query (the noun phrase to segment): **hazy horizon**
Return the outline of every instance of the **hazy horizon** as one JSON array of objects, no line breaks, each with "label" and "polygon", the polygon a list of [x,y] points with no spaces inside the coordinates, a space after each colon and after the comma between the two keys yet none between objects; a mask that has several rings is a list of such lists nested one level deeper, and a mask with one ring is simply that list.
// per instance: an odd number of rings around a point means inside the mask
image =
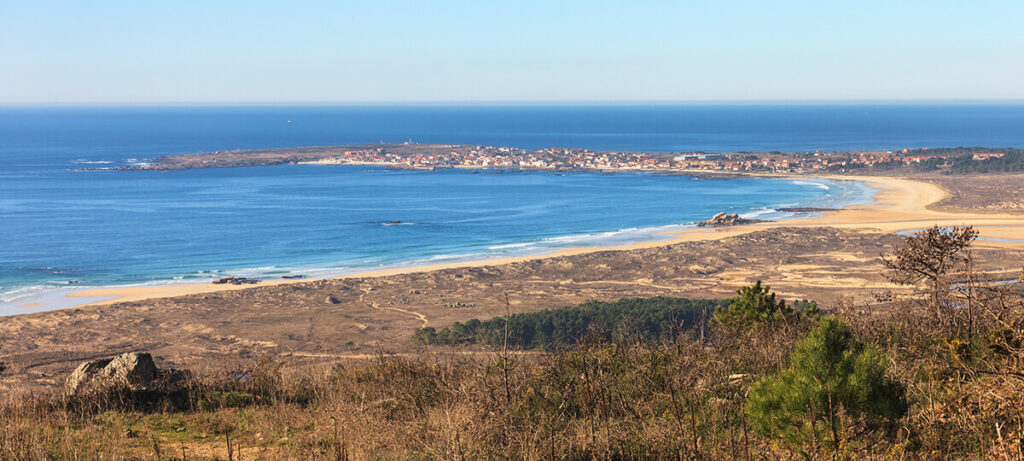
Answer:
[{"label": "hazy horizon", "polygon": [[597,107],[718,106],[777,106],[782,103],[794,106],[1017,106],[1024,103],[1024,98],[986,99],[921,99],[701,99],[679,100],[423,100],[401,101],[375,100],[326,100],[322,101],[304,100],[268,101],[264,100],[154,101],[123,102],[119,101],[72,101],[0,102],[0,108],[200,108],[265,107],[269,108],[306,107],[482,107],[520,107],[525,106],[548,107],[566,107],[593,106]]},{"label": "hazy horizon", "polygon": [[739,0],[702,4],[644,1],[622,6],[609,2],[518,2],[510,4],[439,1],[344,2],[306,1],[275,5],[228,1],[212,4],[190,1],[161,5],[114,1],[91,4],[59,0],[0,5],[0,105],[142,104],[482,104],[812,102],[847,101],[1024,101],[1024,62],[1018,58],[1024,37],[1015,30],[1024,17],[1024,4],[1009,1],[951,2],[888,2],[873,0],[852,5],[837,5],[803,0],[769,4]]}]

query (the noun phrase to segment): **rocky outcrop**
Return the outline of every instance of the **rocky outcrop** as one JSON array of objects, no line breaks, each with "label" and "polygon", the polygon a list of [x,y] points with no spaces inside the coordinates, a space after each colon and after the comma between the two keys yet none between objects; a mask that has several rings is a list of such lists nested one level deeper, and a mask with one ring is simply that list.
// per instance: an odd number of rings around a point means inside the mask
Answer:
[{"label": "rocky outcrop", "polygon": [[258,284],[262,280],[249,278],[228,276],[226,277],[222,277],[213,281],[212,284],[230,284],[234,285],[251,284]]},{"label": "rocky outcrop", "polygon": [[78,395],[90,392],[114,389],[137,391],[173,392],[182,388],[189,375],[186,370],[161,369],[156,366],[150,353],[130,352],[111,358],[93,360],[80,364],[71,374],[66,381],[65,390],[69,395]]},{"label": "rocky outcrop", "polygon": [[712,217],[711,219],[698,223],[698,227],[711,227],[728,226],[748,224],[759,222],[763,222],[758,220],[753,220],[741,218],[738,214],[727,214],[724,212],[720,212]]},{"label": "rocky outcrop", "polygon": [[783,212],[792,212],[807,213],[816,212],[837,211],[837,208],[830,208],[808,207],[785,207],[776,209],[776,211]]}]

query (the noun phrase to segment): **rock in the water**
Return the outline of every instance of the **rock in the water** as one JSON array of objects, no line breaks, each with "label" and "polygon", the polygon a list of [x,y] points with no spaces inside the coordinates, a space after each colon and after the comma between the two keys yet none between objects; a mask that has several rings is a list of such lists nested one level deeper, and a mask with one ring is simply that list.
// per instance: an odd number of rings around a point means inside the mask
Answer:
[{"label": "rock in the water", "polygon": [[805,213],[816,212],[837,211],[837,208],[831,208],[809,207],[785,207],[776,209],[776,211],[783,212],[796,212]]},{"label": "rock in the water", "polygon": [[[222,277],[213,281],[212,284],[229,284],[233,285],[252,284],[257,284],[262,281],[258,279],[247,278],[243,277],[238,277],[228,276],[226,277]],[[287,275],[285,278],[289,278]]]},{"label": "rock in the water", "polygon": [[109,389],[125,389],[133,391],[141,391],[145,390],[171,392],[181,388],[188,375],[187,371],[157,368],[150,353],[130,352],[111,358],[94,360],[82,363],[69,375],[64,389],[70,394],[81,394],[89,391]]},{"label": "rock in the water", "polygon": [[698,223],[698,227],[706,227],[729,226],[762,222],[758,220],[751,220],[742,218],[737,214],[727,214],[724,212],[720,212],[713,216],[711,219]]}]

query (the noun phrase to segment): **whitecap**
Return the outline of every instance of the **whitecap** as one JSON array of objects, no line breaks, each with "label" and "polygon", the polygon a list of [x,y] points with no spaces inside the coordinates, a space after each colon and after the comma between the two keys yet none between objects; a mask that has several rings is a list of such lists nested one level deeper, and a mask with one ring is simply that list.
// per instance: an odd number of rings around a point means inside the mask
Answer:
[{"label": "whitecap", "polygon": [[507,249],[527,247],[533,245],[533,242],[527,242],[523,243],[514,243],[497,245],[486,247],[490,250],[502,250]]},{"label": "whitecap", "polygon": [[808,181],[802,180],[796,180],[791,183],[797,185],[804,185],[817,187],[823,190],[830,190],[829,185],[821,182]]}]

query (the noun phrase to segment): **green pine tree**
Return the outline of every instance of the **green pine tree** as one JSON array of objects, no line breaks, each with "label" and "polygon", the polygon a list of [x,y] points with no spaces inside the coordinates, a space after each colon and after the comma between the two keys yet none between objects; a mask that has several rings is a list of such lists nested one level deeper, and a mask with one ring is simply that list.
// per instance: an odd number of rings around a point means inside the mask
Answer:
[{"label": "green pine tree", "polygon": [[868,432],[886,428],[889,424],[905,415],[907,410],[904,386],[886,376],[888,362],[875,348],[855,340],[848,326],[833,318],[823,318],[816,329],[798,343],[790,357],[790,366],[781,372],[763,379],[754,386],[748,397],[747,413],[755,430],[766,437],[781,439],[807,454],[806,448],[810,445],[812,453],[829,446],[834,456],[838,455],[844,443],[844,428],[855,422]]},{"label": "green pine tree", "polygon": [[787,317],[793,313],[793,309],[782,300],[776,300],[776,295],[770,291],[770,286],[763,285],[760,279],[754,285],[742,287],[737,290],[738,297],[730,298],[728,307],[716,309],[714,316],[715,321],[721,324],[731,324],[752,325],[764,323]]}]

